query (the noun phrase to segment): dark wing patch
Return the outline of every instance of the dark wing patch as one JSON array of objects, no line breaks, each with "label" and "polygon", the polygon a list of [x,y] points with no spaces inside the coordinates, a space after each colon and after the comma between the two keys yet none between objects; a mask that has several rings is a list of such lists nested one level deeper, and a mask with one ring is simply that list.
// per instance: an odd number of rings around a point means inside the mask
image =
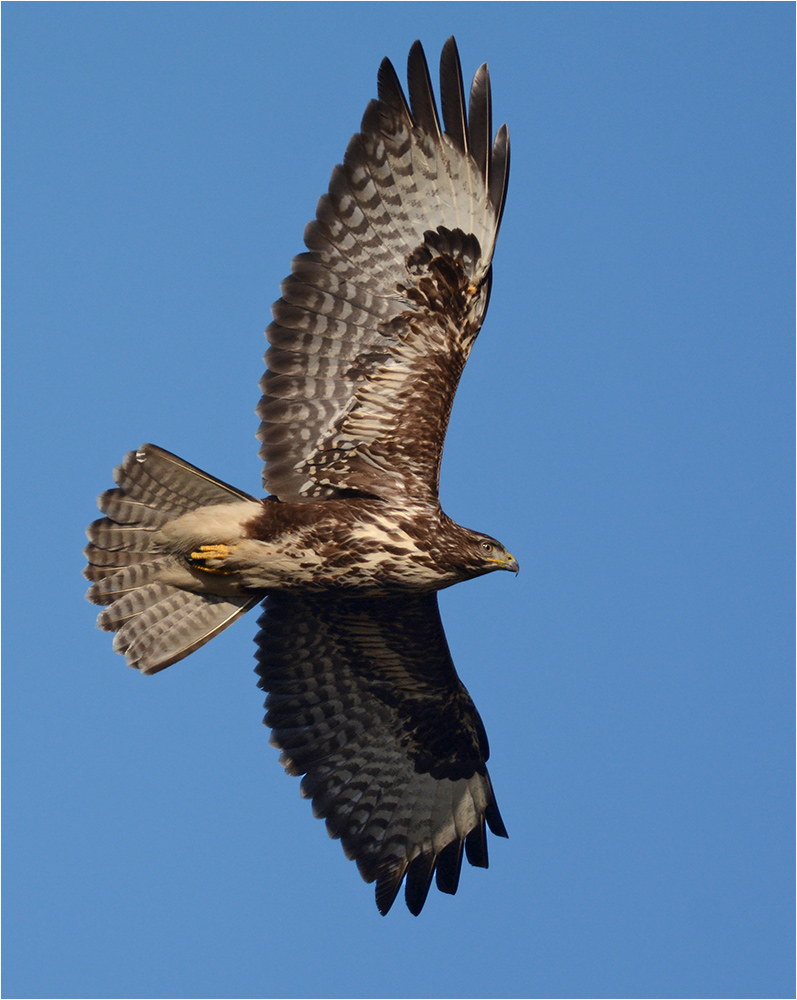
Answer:
[{"label": "dark wing patch", "polygon": [[467,112],[456,46],[450,38],[441,58],[442,132],[421,43],[414,43],[408,60],[409,106],[391,63],[385,59],[378,74],[378,100],[369,103],[359,132],[350,142],[342,165],[334,169],[328,193],[319,200],[316,220],[304,231],[308,253],[297,256],[273,311],[259,413],[265,488],[283,500],[300,501],[339,495],[341,490],[357,490],[382,497],[436,500],[440,459],[450,410],[462,370],[485,314],[489,297],[490,267],[506,191],[509,159],[508,135],[504,125],[492,142],[489,76],[485,65],[476,73]]},{"label": "dark wing patch", "polygon": [[258,637],[260,686],[268,691],[266,723],[273,729],[272,743],[282,750],[281,761],[291,775],[304,775],[301,794],[312,799],[315,816],[325,818],[330,835],[340,838],[346,855],[355,860],[366,882],[376,881],[376,903],[383,914],[389,909],[406,875],[406,901],[413,914],[421,911],[435,870],[439,889],[451,893],[457,890],[463,846],[472,865],[487,867],[485,820],[494,834],[506,836],[487,772],[488,745],[481,720],[451,661],[434,594],[360,599],[321,595],[311,598],[282,593],[267,597]]}]

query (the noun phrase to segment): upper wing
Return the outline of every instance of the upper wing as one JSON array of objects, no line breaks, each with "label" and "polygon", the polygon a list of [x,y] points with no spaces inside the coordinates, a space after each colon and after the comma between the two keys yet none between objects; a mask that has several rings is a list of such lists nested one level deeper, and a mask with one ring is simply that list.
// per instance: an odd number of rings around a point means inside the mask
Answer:
[{"label": "upper wing", "polygon": [[442,51],[440,72],[442,129],[421,44],[414,43],[408,59],[409,106],[390,61],[384,59],[378,74],[378,100],[369,103],[359,132],[352,139],[304,236],[309,252],[296,257],[273,310],[259,412],[265,488],[283,500],[301,501],[357,490],[387,498],[437,499],[439,466],[448,418],[459,378],[488,306],[492,257],[505,199],[509,165],[508,132],[503,125],[492,142],[490,82],[486,64],[476,72],[466,112],[459,57],[452,37]]},{"label": "upper wing", "polygon": [[463,847],[472,865],[487,867],[485,820],[494,834],[506,837],[485,765],[489,749],[481,720],[451,661],[434,594],[370,598],[345,598],[325,595],[297,596],[284,592],[267,597],[258,637],[260,686],[268,691],[266,724],[273,728],[272,743],[282,750],[281,760],[290,774],[303,775],[302,795],[312,798],[315,816],[325,817],[330,835],[341,838],[345,854],[356,861],[365,881],[376,881],[376,903],[382,913],[388,912],[406,873],[406,901],[412,913],[420,913],[435,871],[438,888],[451,894],[457,890]]}]

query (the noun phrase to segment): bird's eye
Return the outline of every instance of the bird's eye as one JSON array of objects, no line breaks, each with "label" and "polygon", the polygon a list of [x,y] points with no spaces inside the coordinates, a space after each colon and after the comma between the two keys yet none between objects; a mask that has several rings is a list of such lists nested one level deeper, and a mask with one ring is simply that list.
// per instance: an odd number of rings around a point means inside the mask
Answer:
[{"label": "bird's eye", "polygon": [[481,541],[481,547],[482,551],[486,554],[492,553],[494,548],[493,544],[487,541]]}]

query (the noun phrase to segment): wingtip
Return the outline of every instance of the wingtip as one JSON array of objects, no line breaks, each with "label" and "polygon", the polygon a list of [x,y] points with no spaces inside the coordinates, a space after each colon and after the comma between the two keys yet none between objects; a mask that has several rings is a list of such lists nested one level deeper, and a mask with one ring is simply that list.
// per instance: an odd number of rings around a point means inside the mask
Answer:
[{"label": "wingtip", "polygon": [[414,916],[418,916],[422,910],[428,895],[435,869],[436,861],[436,855],[432,852],[424,852],[415,857],[409,865],[407,870],[405,890],[405,899],[408,909]]},{"label": "wingtip", "polygon": [[452,33],[446,40],[443,47],[443,54],[450,54],[452,51],[458,55],[458,50],[456,40],[454,35]]},{"label": "wingtip", "polygon": [[447,40],[442,49],[440,60],[440,101],[445,132],[462,152],[468,154],[468,128],[465,107],[465,97],[463,88],[461,64],[457,46],[453,34]]},{"label": "wingtip", "polygon": [[406,865],[397,867],[393,866],[388,870],[384,871],[377,876],[375,890],[375,898],[377,909],[382,916],[386,916],[392,907],[398,894],[406,869]]}]

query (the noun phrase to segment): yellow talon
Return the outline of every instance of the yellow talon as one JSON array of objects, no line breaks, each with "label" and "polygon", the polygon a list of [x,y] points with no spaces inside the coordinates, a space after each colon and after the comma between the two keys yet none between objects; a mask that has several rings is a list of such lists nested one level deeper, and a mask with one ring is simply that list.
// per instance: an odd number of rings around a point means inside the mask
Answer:
[{"label": "yellow talon", "polygon": [[470,296],[475,296],[478,291],[478,286],[471,283],[468,287],[467,291]]},{"label": "yellow talon", "polygon": [[191,552],[189,558],[195,568],[213,573],[225,573],[230,571],[219,568],[211,567],[205,564],[209,561],[214,560],[222,561],[228,558],[232,553],[236,546],[229,546],[223,543],[216,544],[201,545],[198,551]]},{"label": "yellow talon", "polygon": [[201,545],[199,551],[191,553],[191,558],[200,560],[215,559],[226,559],[232,552],[234,547],[228,546],[222,543],[217,544]]}]

